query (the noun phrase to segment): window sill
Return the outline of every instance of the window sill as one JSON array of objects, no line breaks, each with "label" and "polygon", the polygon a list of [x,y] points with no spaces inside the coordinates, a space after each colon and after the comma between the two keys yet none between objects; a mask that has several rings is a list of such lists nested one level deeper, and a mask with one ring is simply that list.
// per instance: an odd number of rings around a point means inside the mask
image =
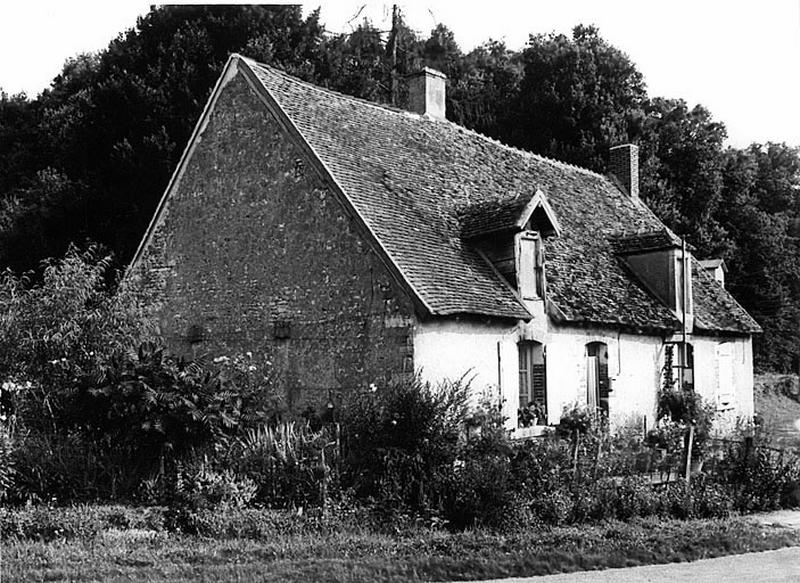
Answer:
[{"label": "window sill", "polygon": [[524,439],[536,437],[540,437],[553,429],[553,428],[547,425],[533,425],[535,426],[523,427],[519,427],[513,430],[511,434],[512,439]]}]

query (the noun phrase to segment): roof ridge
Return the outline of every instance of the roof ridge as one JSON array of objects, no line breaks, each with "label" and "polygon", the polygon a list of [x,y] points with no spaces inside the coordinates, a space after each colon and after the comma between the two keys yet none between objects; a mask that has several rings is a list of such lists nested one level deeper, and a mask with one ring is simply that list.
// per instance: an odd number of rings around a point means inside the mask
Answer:
[{"label": "roof ridge", "polygon": [[388,112],[406,116],[435,123],[448,123],[457,130],[472,134],[479,138],[513,152],[536,159],[554,166],[574,170],[592,176],[607,179],[604,175],[581,166],[552,158],[513,146],[478,131],[461,125],[449,119],[433,120],[420,114],[398,107],[369,100],[339,92],[329,88],[319,86],[294,76],[273,65],[268,65],[237,53],[235,55],[252,66],[260,67],[274,72],[292,82],[297,83],[319,92],[350,100]]},{"label": "roof ridge", "polygon": [[325,87],[320,86],[291,75],[277,66],[265,64],[237,53],[238,57],[248,63],[248,65],[259,67],[275,73],[294,83],[300,84],[310,89],[323,93],[350,100],[391,113],[395,113],[422,119],[429,119],[421,115],[396,106],[389,105],[350,95]]},{"label": "roof ridge", "polygon": [[524,155],[555,166],[575,170],[588,175],[606,179],[608,178],[604,175],[584,167],[560,160],[552,158],[514,146],[508,144],[478,131],[461,125],[451,120],[444,120],[459,130],[472,134],[484,140],[516,153]]}]

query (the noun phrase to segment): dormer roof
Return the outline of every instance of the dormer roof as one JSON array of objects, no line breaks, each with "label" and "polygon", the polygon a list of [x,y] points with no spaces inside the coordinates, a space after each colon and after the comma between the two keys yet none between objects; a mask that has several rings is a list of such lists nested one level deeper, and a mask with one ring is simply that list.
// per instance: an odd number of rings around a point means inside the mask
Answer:
[{"label": "dormer roof", "polygon": [[626,233],[614,234],[609,237],[609,242],[614,252],[620,255],[630,255],[650,252],[673,248],[681,248],[682,244],[682,240],[664,225],[659,228],[631,233]]},{"label": "dormer roof", "polygon": [[543,191],[538,189],[525,197],[519,195],[503,200],[480,202],[467,207],[458,213],[461,221],[461,237],[467,239],[471,239],[505,232],[510,233],[521,231],[528,225],[537,209],[542,219],[534,230],[539,230],[545,235],[559,235],[561,230],[560,224]]}]

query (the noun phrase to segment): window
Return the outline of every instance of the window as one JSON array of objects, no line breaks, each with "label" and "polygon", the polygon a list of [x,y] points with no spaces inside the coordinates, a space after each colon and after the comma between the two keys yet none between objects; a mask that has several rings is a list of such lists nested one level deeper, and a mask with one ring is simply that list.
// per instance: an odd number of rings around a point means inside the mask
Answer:
[{"label": "window", "polygon": [[664,385],[676,388],[682,387],[688,390],[694,390],[694,360],[693,347],[690,343],[675,342],[666,344],[665,351]]},{"label": "window", "polygon": [[601,411],[607,415],[609,412],[609,405],[610,385],[608,371],[608,346],[602,342],[593,342],[586,345],[586,377],[587,403],[590,410],[597,410]]},{"label": "window", "polygon": [[522,427],[533,425],[547,425],[546,357],[544,346],[538,342],[523,341],[518,344],[519,364],[519,392],[518,425]]},{"label": "window", "polygon": [[542,240],[537,232],[528,231],[519,235],[517,249],[517,256],[518,260],[517,273],[518,291],[524,300],[543,299],[545,291],[544,267],[545,261]]}]

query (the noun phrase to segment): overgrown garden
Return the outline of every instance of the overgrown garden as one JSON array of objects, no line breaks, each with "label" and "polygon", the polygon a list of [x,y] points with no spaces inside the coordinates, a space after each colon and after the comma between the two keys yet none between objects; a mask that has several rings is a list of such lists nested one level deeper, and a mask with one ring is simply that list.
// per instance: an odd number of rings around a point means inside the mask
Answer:
[{"label": "overgrown garden", "polygon": [[[303,521],[354,520],[379,527],[418,524],[457,530],[480,527],[502,531],[641,518],[724,518],[733,513],[790,507],[799,501],[800,462],[794,454],[769,448],[754,428],[712,452],[712,411],[689,391],[667,387],[662,392],[659,425],[644,436],[639,426],[609,430],[604,420],[578,407],[565,412],[561,425],[545,438],[512,441],[495,406],[473,402],[463,381],[432,387],[414,378],[349,394],[334,423],[289,416],[271,384],[269,368],[249,355],[212,355],[190,361],[170,354],[156,342],[141,297],[124,288],[112,294],[107,259],[95,249],[86,252],[70,251],[64,259],[47,264],[42,282],[34,285],[6,272],[0,290],[7,309],[0,323],[3,346],[0,488],[3,504],[2,527],[7,535],[47,537],[48,526],[19,525],[25,506],[68,506],[79,503],[121,504],[157,508],[163,528],[191,534],[259,532],[265,511],[287,512]],[[706,461],[703,470],[687,479],[682,469],[688,452]],[[685,439],[691,426],[692,449]]]}]

